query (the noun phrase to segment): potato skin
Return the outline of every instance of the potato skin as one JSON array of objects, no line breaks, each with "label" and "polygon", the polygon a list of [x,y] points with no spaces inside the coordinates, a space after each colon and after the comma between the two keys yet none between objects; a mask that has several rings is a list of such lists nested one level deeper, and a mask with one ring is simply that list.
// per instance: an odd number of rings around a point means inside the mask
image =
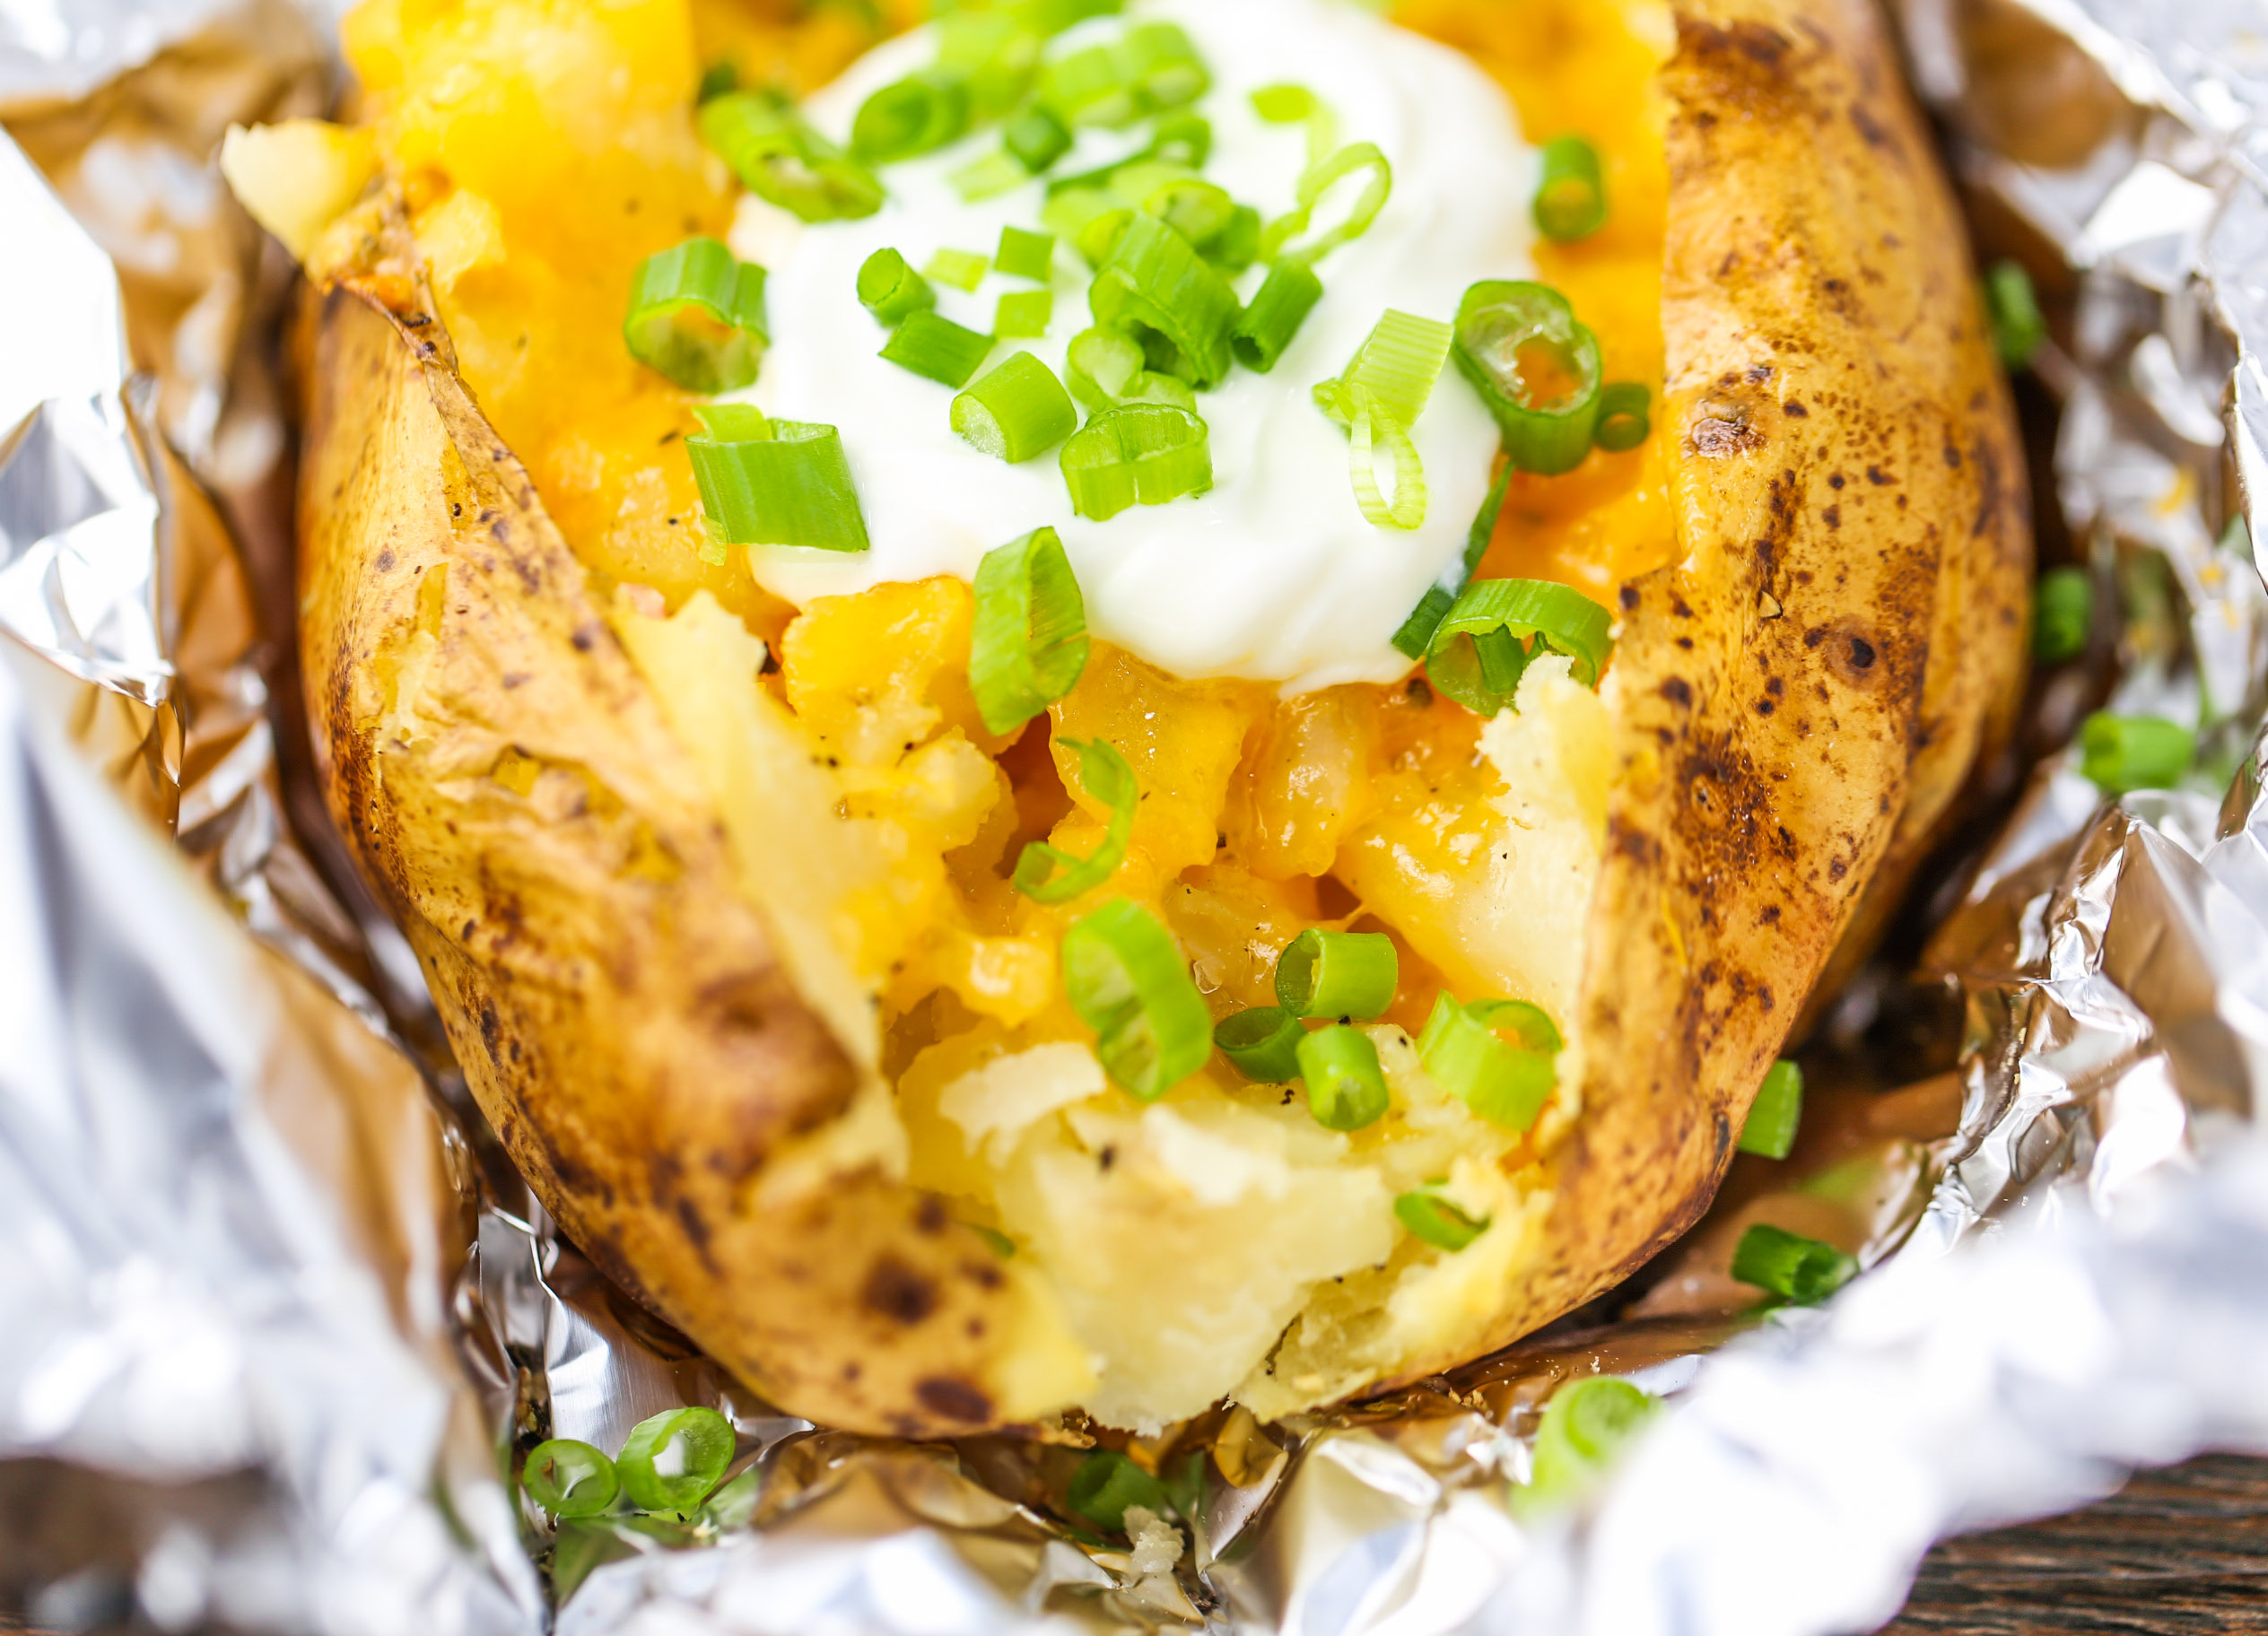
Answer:
[{"label": "potato skin", "polygon": [[[1676,7],[1678,51],[1665,70],[1671,180],[1664,305],[1680,561],[1622,589],[1617,785],[1585,972],[1586,1110],[1557,1159],[1549,1242],[1481,1340],[1452,1355],[1412,1358],[1396,1379],[1418,1379],[1546,1323],[1623,1278],[1706,1208],[1757,1084],[1838,944],[1855,949],[1941,824],[1970,766],[2007,728],[2023,668],[2028,549],[2021,463],[1950,196],[1866,0],[1697,0]],[[711,801],[514,459],[472,404],[413,274],[353,273],[318,299],[301,498],[304,659],[320,764],[336,818],[410,935],[476,1097],[549,1209],[607,1272],[784,1408],[853,1430],[928,1437],[994,1424],[1000,1338],[1016,1329],[998,1262],[941,1205],[868,1170],[785,1215],[754,1212],[748,1196],[784,1143],[824,1127],[850,1104],[858,1072],[798,996],[737,883]],[[540,768],[524,796],[494,776],[507,750]]]}]

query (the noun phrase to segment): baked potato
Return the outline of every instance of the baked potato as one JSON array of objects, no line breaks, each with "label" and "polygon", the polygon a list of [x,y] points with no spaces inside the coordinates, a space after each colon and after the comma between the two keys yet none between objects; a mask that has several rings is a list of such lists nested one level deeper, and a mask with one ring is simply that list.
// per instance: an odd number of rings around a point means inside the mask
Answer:
[{"label": "baked potato", "polygon": [[[697,132],[697,85],[711,63],[804,89],[831,79],[856,48],[848,23],[697,3],[363,0],[345,39],[362,90],[352,123],[240,134],[227,158],[238,190],[306,263],[300,641],[320,770],[338,825],[408,934],[476,1099],[560,1226],[615,1279],[781,1407],[846,1429],[935,1437],[1085,1414],[1149,1431],[1230,1397],[1268,1419],[1429,1375],[1508,1343],[1618,1282],[1700,1215],[1724,1172],[1749,1103],[1824,970],[1859,944],[1944,823],[1967,771],[2009,727],[2027,646],[2028,547],[2022,469],[1953,205],[1867,0],[1405,0],[1395,17],[1495,75],[1533,138],[1580,130],[1601,162],[1606,222],[1531,256],[1596,335],[1604,374],[1654,389],[1650,433],[1557,472],[1512,471],[1479,579],[1572,586],[1612,613],[1611,660],[1537,649],[1508,705],[1486,717],[1418,674],[1287,688],[1288,672],[1174,672],[1096,632],[1077,682],[1020,725],[989,713],[971,659],[986,612],[964,572],[916,574],[790,603],[708,518],[685,448],[702,403],[624,349],[623,301],[643,260],[690,235],[746,237],[734,176]],[[1171,934],[1172,1004],[1211,1022],[1268,1008],[1300,949],[1391,951],[1385,990],[1315,1032],[1374,1062],[1386,1111],[1356,1125],[1324,1117],[1317,1062],[1249,1075],[1205,1049],[1156,1084],[1124,1068],[1071,938],[1111,912]],[[1548,1063],[1524,1120],[1485,1118],[1429,1042],[1485,996],[1530,1019],[1490,1043]],[[1016,888],[1035,843],[1107,877],[1057,901]],[[1112,745],[1140,794],[1118,802],[1085,751]],[[1157,1012],[1158,1054],[1187,1046]]]}]

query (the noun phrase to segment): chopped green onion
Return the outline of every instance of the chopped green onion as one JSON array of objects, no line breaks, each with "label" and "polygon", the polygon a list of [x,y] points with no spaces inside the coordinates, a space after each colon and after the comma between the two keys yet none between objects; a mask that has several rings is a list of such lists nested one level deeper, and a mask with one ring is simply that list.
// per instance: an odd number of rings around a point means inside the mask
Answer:
[{"label": "chopped green onion", "polygon": [[1237,319],[1231,334],[1237,359],[1256,372],[1267,373],[1274,368],[1323,293],[1322,283],[1311,266],[1303,262],[1278,262]]},{"label": "chopped green onion", "polygon": [[1045,526],[984,554],[973,580],[974,611],[968,681],[986,730],[995,735],[1008,735],[1072,689],[1083,669],[1089,653],[1082,595],[1056,530]]},{"label": "chopped green onion", "polygon": [[1476,1221],[1437,1191],[1438,1183],[1427,1183],[1424,1188],[1400,1195],[1394,1201],[1394,1214],[1404,1228],[1422,1242],[1453,1254],[1469,1246],[1489,1224],[1488,1217]]},{"label": "chopped green onion", "polygon": [[939,18],[936,73],[963,80],[972,123],[1006,116],[1025,99],[1036,72],[1042,44],[1041,33],[1006,9],[956,9]]},{"label": "chopped green onion", "polygon": [[1809,1306],[1821,1303],[1856,1275],[1860,1268],[1854,1257],[1823,1242],[1760,1223],[1749,1226],[1736,1248],[1729,1271],[1734,1280],[1758,1287],[1793,1304]]},{"label": "chopped green onion", "polygon": [[1070,436],[1078,428],[1077,412],[1064,387],[1046,364],[1026,352],[1018,351],[954,397],[949,416],[954,432],[980,451],[1014,465],[1031,459]]},{"label": "chopped green onion", "polygon": [[[1405,428],[1378,411],[1374,398],[1366,389],[1355,388],[1351,394],[1355,413],[1349,437],[1349,466],[1351,484],[1363,517],[1374,526],[1411,530],[1422,526],[1428,505],[1428,490],[1419,453]],[[1379,487],[1375,457],[1382,445],[1391,462],[1395,485],[1391,498]]]},{"label": "chopped green onion", "polygon": [[914,311],[934,308],[937,296],[926,279],[913,270],[897,249],[887,248],[875,251],[862,265],[857,279],[857,297],[879,323],[894,327]]},{"label": "chopped green onion", "polygon": [[996,339],[1044,337],[1051,321],[1053,296],[1050,290],[1007,292],[997,301],[992,333]]},{"label": "chopped green onion", "polygon": [[1098,43],[1048,61],[1041,70],[1038,92],[1042,104],[1068,126],[1088,126],[1116,127],[1131,124],[1141,112],[1128,75],[1128,65],[1110,45]]},{"label": "chopped green onion", "polygon": [[2192,730],[2165,718],[2150,716],[2124,716],[2099,711],[2087,718],[2080,729],[2081,773],[2108,794],[2115,796],[2140,789],[2172,788],[2189,769],[2196,752],[2196,735]]},{"label": "chopped green onion", "polygon": [[1564,242],[1578,240],[1596,232],[1605,221],[1608,210],[1599,156],[1594,147],[1582,137],[1568,135],[1548,142],[1541,150],[1541,179],[1532,202],[1532,214],[1538,229],[1548,238]]},{"label": "chopped green onion", "polygon": [[853,120],[850,147],[854,156],[868,162],[885,163],[912,158],[955,142],[967,130],[972,117],[967,78],[948,70],[934,69],[919,73],[876,91],[864,100]]},{"label": "chopped green onion", "polygon": [[728,58],[712,63],[704,70],[697,89],[695,100],[696,107],[739,88],[739,77],[736,64]]},{"label": "chopped green onion", "polygon": [[737,260],[725,244],[711,237],[694,237],[643,260],[634,274],[623,336],[632,356],[688,391],[709,395],[737,389],[755,380],[768,337],[764,304],[765,268]]},{"label": "chopped green onion", "polygon": [[1031,175],[1014,158],[1006,153],[995,152],[980,157],[949,172],[948,178],[964,203],[973,203],[1000,196],[1029,182]]},{"label": "chopped green onion", "polygon": [[1565,297],[1547,285],[1529,282],[1489,280],[1472,284],[1461,302],[1455,326],[1455,356],[1460,369],[1479,390],[1500,425],[1505,450],[1520,468],[1552,475],[1580,465],[1592,446],[1601,396],[1600,351],[1593,333],[1575,320]]},{"label": "chopped green onion", "polygon": [[2029,274],[2021,264],[2011,259],[2001,259],[1987,270],[1984,280],[1985,301],[1998,353],[2005,368],[2013,370],[2028,367],[2046,338],[2046,327]]},{"label": "chopped green onion", "polygon": [[1141,112],[1151,115],[1194,102],[1210,87],[1210,74],[1186,32],[1178,24],[1160,22],[1144,23],[1129,30],[1117,49]]},{"label": "chopped green onion", "polygon": [[1390,1100],[1374,1043],[1359,1029],[1341,1023],[1304,1034],[1296,1043],[1296,1057],[1306,1085],[1311,1113],[1317,1122],[1332,1130],[1353,1131],[1374,1123],[1386,1113]]},{"label": "chopped green onion", "polygon": [[[1371,333],[1341,378],[1316,384],[1312,392],[1318,407],[1350,430],[1350,478],[1364,517],[1375,526],[1412,529],[1423,524],[1428,492],[1421,462],[1409,431],[1426,405],[1453,334],[1448,325],[1390,309]],[[1382,444],[1394,464],[1395,489],[1391,500],[1380,490],[1375,474],[1375,453]]]},{"label": "chopped green onion", "polygon": [[1060,959],[1066,990],[1075,1013],[1097,1034],[1097,1055],[1110,1078],[1140,1101],[1153,1101],[1203,1067],[1211,1049],[1209,1013],[1173,938],[1154,915],[1126,899],[1114,899],[1072,925],[1062,936]]},{"label": "chopped green onion", "polygon": [[1399,977],[1397,953],[1391,936],[1381,933],[1356,933],[1311,927],[1298,935],[1278,957],[1274,980],[1278,1003],[1294,1016],[1375,1018],[1391,1004]]},{"label": "chopped green onion", "polygon": [[1203,254],[1228,228],[1238,208],[1230,195],[1218,186],[1197,178],[1175,178],[1151,190],[1141,203],[1141,209],[1166,222]]},{"label": "chopped green onion", "polygon": [[865,552],[868,539],[851,473],[835,427],[767,418],[751,405],[711,405],[696,409],[705,430],[685,439],[711,533],[724,544],[798,546],[841,552]]},{"label": "chopped green onion", "polygon": [[1469,584],[1435,630],[1426,656],[1428,675],[1435,689],[1483,717],[1493,717],[1513,700],[1526,666],[1546,648],[1572,657],[1575,679],[1594,688],[1611,651],[1611,614],[1603,607],[1572,588],[1550,582],[1527,579],[1487,579]]},{"label": "chopped green onion", "polygon": [[1134,214],[1132,210],[1122,206],[1107,209],[1092,218],[1080,230],[1076,239],[1076,247],[1089,266],[1098,270],[1107,261]]},{"label": "chopped green onion", "polygon": [[1073,339],[1067,354],[1067,382],[1076,398],[1097,412],[1128,403],[1146,402],[1171,404],[1195,413],[1195,396],[1184,382],[1147,370],[1140,344],[1117,330],[1091,328]]},{"label": "chopped green onion", "polygon": [[1278,1006],[1251,1007],[1223,1019],[1214,1029],[1214,1044],[1244,1076],[1258,1083],[1287,1083],[1300,1075],[1295,1047],[1305,1033],[1298,1020]]},{"label": "chopped green onion", "polygon": [[1077,514],[1095,520],[1106,520],[1135,503],[1156,505],[1206,492],[1213,483],[1208,431],[1204,421],[1189,409],[1164,403],[1130,403],[1098,412],[1065,446],[1059,459]]},{"label": "chopped green onion", "polygon": [[1062,740],[1062,747],[1077,752],[1080,761],[1080,782],[1085,793],[1110,808],[1105,837],[1090,857],[1080,859],[1044,842],[1027,842],[1019,856],[1012,877],[1014,888],[1037,902],[1052,905],[1069,901],[1106,883],[1125,857],[1139,793],[1135,776],[1121,754],[1105,740]]},{"label": "chopped green onion", "polygon": [[892,335],[878,355],[920,376],[957,389],[966,385],[992,349],[992,338],[969,329],[927,309],[912,312]]},{"label": "chopped green onion", "polygon": [[[1373,224],[1390,195],[1392,178],[1391,164],[1373,143],[1352,144],[1307,169],[1296,186],[1295,209],[1269,226],[1262,239],[1261,259],[1314,262],[1334,248],[1362,235]],[[1341,222],[1302,242],[1294,242],[1309,231],[1315,205],[1335,184],[1366,170],[1369,177]]]},{"label": "chopped green onion", "polygon": [[973,252],[942,248],[933,255],[924,271],[928,278],[972,293],[978,288],[990,265],[986,257]]},{"label": "chopped green onion", "polygon": [[1594,437],[1597,446],[1610,452],[1626,452],[1640,446],[1650,433],[1650,390],[1641,383],[1624,381],[1606,384],[1601,390]]},{"label": "chopped green onion", "polygon": [[1547,1011],[1532,1002],[1506,999],[1480,999],[1468,1003],[1463,1009],[1476,1021],[1498,1034],[1509,1032],[1521,1049],[1549,1054],[1564,1049],[1564,1040]]},{"label": "chopped green onion", "polygon": [[1522,1495],[1531,1501],[1559,1502],[1570,1500],[1592,1485],[1627,1440],[1657,1411],[1657,1400],[1627,1380],[1594,1376],[1566,1382],[1552,1396],[1539,1423],[1530,1480]]},{"label": "chopped green onion", "polygon": [[1053,238],[1051,234],[1035,232],[1012,225],[1004,226],[992,264],[1001,274],[1046,283],[1051,278]]},{"label": "chopped green onion", "polygon": [[1124,0],[1012,0],[1008,9],[1022,28],[1043,39],[1061,32],[1081,22],[1122,12]]},{"label": "chopped green onion", "polygon": [[2063,565],[2041,575],[2036,592],[2032,656],[2043,665],[2060,665],[2077,657],[2086,650],[2093,622],[2093,582],[2086,569]]},{"label": "chopped green onion", "polygon": [[730,1422],[713,1408],[686,1407],[660,1413],[640,1423],[632,1432],[617,1460],[622,1489],[632,1505],[641,1511],[685,1516],[693,1512],[721,1480],[737,1452],[737,1438]]},{"label": "chopped green onion", "polygon": [[1161,117],[1153,127],[1152,140],[1141,157],[1159,162],[1182,166],[1192,170],[1201,169],[1209,156],[1213,137],[1211,123],[1200,114],[1186,109]]},{"label": "chopped green onion", "polygon": [[1122,1452],[1099,1448],[1086,1456],[1073,1474],[1065,1493],[1070,1510],[1109,1531],[1124,1532],[1127,1510],[1139,1508],[1164,1516],[1171,1503],[1164,1484]]},{"label": "chopped green onion", "polygon": [[1234,291],[1182,236],[1156,217],[1138,213],[1126,223],[1089,290],[1090,307],[1097,325],[1130,330],[1148,347],[1156,336],[1156,367],[1204,391],[1220,384],[1230,366],[1230,335],[1240,309]]},{"label": "chopped green onion", "polygon": [[1016,1254],[1016,1246],[1012,1239],[995,1229],[980,1223],[964,1223],[974,1233],[997,1255],[1004,1259],[1011,1258]]},{"label": "chopped green onion", "polygon": [[1286,83],[1260,88],[1251,94],[1250,102],[1260,118],[1273,124],[1305,123],[1308,127],[1308,155],[1311,165],[1333,151],[1337,122],[1329,106],[1306,87]]},{"label": "chopped green onion", "polygon": [[1206,257],[1228,274],[1239,274],[1260,258],[1263,228],[1259,212],[1253,206],[1239,204],[1234,208],[1226,225],[1201,249]]},{"label": "chopped green onion", "polygon": [[1461,1006],[1446,991],[1440,995],[1417,1044],[1421,1064],[1440,1088],[1461,1101],[1478,1117],[1506,1129],[1523,1131],[1531,1127],[1556,1083],[1555,1043],[1548,1049],[1508,1045],[1478,1008]]},{"label": "chopped green onion", "polygon": [[586,1518],[604,1513],[614,1501],[621,1487],[615,1463],[598,1448],[575,1440],[550,1440],[528,1452],[520,1480],[526,1495],[552,1515],[563,1519]]},{"label": "chopped green onion", "polygon": [[1015,116],[1002,130],[1003,149],[1030,175],[1041,175],[1060,160],[1072,147],[1072,137],[1064,122],[1046,107],[1035,104]]},{"label": "chopped green onion", "polygon": [[808,222],[859,218],[875,214],[885,198],[880,183],[866,167],[848,158],[805,123],[776,94],[733,91],[702,104],[697,121],[703,142],[723,157],[746,187]]},{"label": "chopped green onion", "polygon": [[1743,1126],[1737,1144],[1740,1151],[1776,1160],[1786,1158],[1795,1142],[1801,1110],[1803,1078],[1800,1065],[1784,1057],[1775,1062],[1765,1075]]},{"label": "chopped green onion", "polygon": [[1515,467],[1507,461],[1499,466],[1489,491],[1470,527],[1462,557],[1442,579],[1430,587],[1391,640],[1391,646],[1411,659],[1423,658],[1438,628],[1477,570],[1493,537]]}]

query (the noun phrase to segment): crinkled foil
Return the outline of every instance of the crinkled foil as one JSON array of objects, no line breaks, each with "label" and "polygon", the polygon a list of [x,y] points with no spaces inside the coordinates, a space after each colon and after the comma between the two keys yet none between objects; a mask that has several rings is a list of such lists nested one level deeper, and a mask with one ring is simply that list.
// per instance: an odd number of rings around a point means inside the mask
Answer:
[{"label": "crinkled foil", "polygon": [[[467,1109],[397,935],[369,910],[308,799],[291,669],[287,439],[274,370],[285,266],[225,196],[211,160],[224,125],[319,109],[327,95],[318,30],[275,0],[25,0],[0,6],[0,286],[17,318],[0,362],[0,1614],[47,1628],[731,1633],[1042,1632],[1806,1633],[1867,1628],[1897,1610],[1920,1554],[1943,1533],[2081,1503],[2137,1466],[2268,1442],[2268,1162],[2253,1105],[2268,1063],[2268,603],[2254,558],[2268,448],[2268,36],[2236,0],[1906,0],[1893,6],[1987,254],[2028,265],[2054,324],[2022,392],[2057,439],[2041,463],[2044,548],[2090,570],[2103,601],[2089,659],[2036,681],[1997,829],[1957,846],[1906,939],[1851,985],[1806,1054],[1816,1083],[1801,1144],[1784,1165],[1743,1158],[1710,1218],[1624,1291],[1500,1356],[1393,1398],[1284,1428],[1218,1415],[1180,1434],[1208,1455],[1198,1515],[1166,1547],[1083,1545],[1053,1518],[1069,1451],[1003,1438],[919,1446],[845,1436],[777,1414],[622,1297],[553,1232]],[[684,1402],[730,1414],[760,1485],[696,1525],[622,1518],[557,1527],[510,1495],[512,1453],[554,1434],[615,1447],[639,1418]],[[1541,1517],[1506,1505],[1540,1409],[1561,1380],[1602,1371],[1632,1379],[1672,1404],[1589,1501]],[[2203,723],[2203,754],[2184,788],[2105,801],[2064,745],[2097,707]],[[1844,1244],[1871,1270],[1825,1310],[1757,1317],[1725,1269],[1741,1230],[1761,1219]]]}]

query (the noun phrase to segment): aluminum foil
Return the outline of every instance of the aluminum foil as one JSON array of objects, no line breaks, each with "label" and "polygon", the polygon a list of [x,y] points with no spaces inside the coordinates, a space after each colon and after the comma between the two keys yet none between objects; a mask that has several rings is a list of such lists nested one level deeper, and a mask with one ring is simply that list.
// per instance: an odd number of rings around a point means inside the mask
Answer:
[{"label": "aluminum foil", "polygon": [[[397,939],[359,898],[296,778],[284,437],[270,361],[284,269],[218,187],[210,159],[222,126],[321,105],[319,33],[270,0],[15,0],[0,10],[1,213],[12,231],[0,283],[23,314],[0,367],[0,1501],[39,1493],[39,1528],[0,1545],[0,1613],[74,1631],[140,1619],[170,1630],[842,1632],[1829,1632],[1888,1618],[1935,1537],[2087,1501],[2137,1466],[2268,1439],[2268,1146],[2253,1111],[2268,1051],[2268,604],[2255,561],[2268,438],[2268,48],[2234,0],[1907,0],[1896,9],[1989,253],[2028,264],[2055,321],[2026,395],[2060,410],[2048,544],[2091,570],[2105,604],[2090,657],[2036,684],[2008,816],[1942,875],[1919,958],[1877,964],[1828,1013],[1802,1144],[1785,1164],[1741,1160],[1711,1218],[1625,1291],[1508,1353],[1390,1400],[1280,1428],[1220,1414],[1176,1434],[1208,1457],[1196,1516],[1099,1545],[1057,1519],[1069,1450],[999,1438],[931,1447],[849,1437],[778,1414],[619,1295],[552,1231],[467,1108]],[[695,1526],[623,1519],[557,1529],[507,1487],[513,1454],[552,1434],[615,1446],[638,1418],[681,1402],[720,1407],[741,1431],[739,1502]],[[1541,1517],[1505,1504],[1550,1391],[1592,1372],[1630,1377],[1672,1405],[1586,1503]],[[2083,713],[2101,705],[2202,722],[2205,753],[2184,788],[2105,802],[2064,745]],[[1871,1270],[1824,1310],[1758,1316],[1725,1270],[1740,1231],[1763,1219],[1846,1244]]]}]

